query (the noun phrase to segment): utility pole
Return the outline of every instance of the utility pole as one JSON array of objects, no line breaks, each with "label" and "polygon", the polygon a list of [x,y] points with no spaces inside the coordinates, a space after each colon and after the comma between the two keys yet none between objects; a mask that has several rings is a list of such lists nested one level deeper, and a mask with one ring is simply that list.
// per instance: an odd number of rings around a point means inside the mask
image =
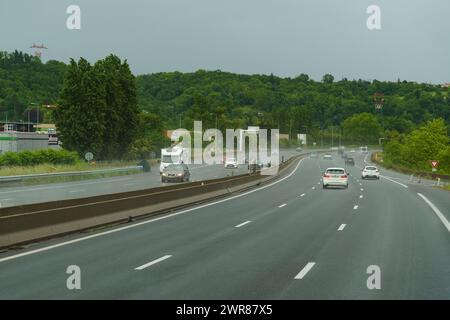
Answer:
[{"label": "utility pole", "polygon": [[321,147],[323,150],[323,128],[321,125]]},{"label": "utility pole", "polygon": [[334,126],[331,127],[332,131],[332,135],[331,148],[333,148],[334,144]]}]

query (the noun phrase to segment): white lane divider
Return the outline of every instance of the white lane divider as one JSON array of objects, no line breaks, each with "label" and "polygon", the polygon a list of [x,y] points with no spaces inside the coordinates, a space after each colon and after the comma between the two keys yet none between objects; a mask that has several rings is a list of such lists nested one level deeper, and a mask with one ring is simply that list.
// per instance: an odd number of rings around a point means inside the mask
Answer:
[{"label": "white lane divider", "polygon": [[405,188],[408,188],[408,186],[402,183],[396,181],[392,179],[382,175],[380,175],[380,177],[390,181],[399,185]]},{"label": "white lane divider", "polygon": [[300,195],[300,197],[304,197],[305,195],[305,193],[304,193]]},{"label": "white lane divider", "polygon": [[358,209],[358,205],[355,205],[353,208],[353,210],[357,210]]},{"label": "white lane divider", "polygon": [[142,270],[151,266],[155,264],[165,260],[172,257],[172,255],[166,255],[162,257],[145,264],[134,269],[135,270]]},{"label": "white lane divider", "polygon": [[338,231],[342,231],[346,226],[346,224],[341,224],[339,228],[338,227]]},{"label": "white lane divider", "polygon": [[128,183],[124,184],[124,186],[132,186],[136,184],[134,183]]},{"label": "white lane divider", "polygon": [[362,188],[360,188],[360,191],[364,191],[364,189]]},{"label": "white lane divider", "polygon": [[281,208],[287,205],[288,204],[283,204],[278,207]]},{"label": "white lane divider", "polygon": [[420,193],[417,193],[428,205],[434,212],[436,214],[447,229],[450,233],[450,224],[449,222],[442,213],[430,200]]},{"label": "white lane divider", "polygon": [[359,198],[362,199],[363,197],[363,195],[360,195]]},{"label": "white lane divider", "polygon": [[316,262],[309,262],[295,277],[294,279],[299,280],[303,279],[310,270],[314,267],[315,263]]},{"label": "white lane divider", "polygon": [[312,187],[312,190],[315,190],[315,187]]},{"label": "white lane divider", "polygon": [[235,226],[237,228],[239,228],[252,222],[250,221],[246,221],[242,223]]},{"label": "white lane divider", "polygon": [[72,190],[68,192],[70,193],[78,193],[85,192],[85,189],[79,189],[77,190]]}]

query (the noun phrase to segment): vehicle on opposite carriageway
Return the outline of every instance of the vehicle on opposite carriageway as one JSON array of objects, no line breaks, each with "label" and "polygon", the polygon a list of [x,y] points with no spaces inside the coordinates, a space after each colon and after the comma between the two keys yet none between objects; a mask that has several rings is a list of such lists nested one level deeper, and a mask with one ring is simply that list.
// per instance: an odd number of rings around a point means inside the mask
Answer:
[{"label": "vehicle on opposite carriageway", "polygon": [[187,165],[185,164],[171,164],[164,168],[164,169],[161,175],[161,180],[163,183],[170,182],[182,182],[189,181],[190,179],[190,172]]},{"label": "vehicle on opposite carriageway", "polygon": [[170,148],[162,149],[161,152],[160,170],[160,174],[162,174],[165,168],[172,164],[182,164],[186,162],[187,158],[187,154],[184,148],[178,145],[175,146]]}]

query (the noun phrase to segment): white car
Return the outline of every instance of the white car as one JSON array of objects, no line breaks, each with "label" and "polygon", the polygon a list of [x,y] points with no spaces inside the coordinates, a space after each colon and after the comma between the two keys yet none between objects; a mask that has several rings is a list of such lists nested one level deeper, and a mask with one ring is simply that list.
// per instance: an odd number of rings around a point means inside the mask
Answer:
[{"label": "white car", "polygon": [[323,157],[324,160],[332,160],[332,156],[329,154],[325,154]]},{"label": "white car", "polygon": [[365,166],[362,172],[361,178],[364,179],[371,178],[380,179],[380,174],[378,168],[375,166]]},{"label": "white car", "polygon": [[322,181],[323,187],[324,189],[330,186],[340,186],[346,188],[348,188],[348,175],[345,170],[344,168],[327,168],[322,177]]},{"label": "white car", "polygon": [[238,164],[236,159],[228,159],[225,161],[224,168],[229,169],[234,169],[238,168]]}]

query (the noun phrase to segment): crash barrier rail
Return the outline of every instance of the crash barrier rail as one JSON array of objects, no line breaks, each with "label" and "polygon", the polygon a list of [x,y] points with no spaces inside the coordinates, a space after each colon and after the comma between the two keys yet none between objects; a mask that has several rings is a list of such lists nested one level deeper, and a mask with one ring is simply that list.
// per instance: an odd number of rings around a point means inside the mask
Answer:
[{"label": "crash barrier rail", "polygon": [[10,247],[16,245],[100,226],[129,221],[135,218],[162,213],[189,205],[206,201],[212,198],[219,197],[275,179],[288,167],[302,156],[297,156],[291,158],[280,165],[278,174],[273,176],[264,176],[259,173],[245,174],[217,179],[200,181],[134,191],[90,197],[8,207],[0,209],[0,248]]},{"label": "crash barrier rail", "polygon": [[111,173],[128,171],[133,170],[142,170],[144,166],[126,166],[128,167],[117,168],[101,169],[86,171],[82,171],[60,172],[51,173],[31,174],[26,175],[6,176],[0,176],[0,182],[7,182],[20,180],[40,178],[54,177],[67,176],[72,176],[87,175],[96,174]]}]

